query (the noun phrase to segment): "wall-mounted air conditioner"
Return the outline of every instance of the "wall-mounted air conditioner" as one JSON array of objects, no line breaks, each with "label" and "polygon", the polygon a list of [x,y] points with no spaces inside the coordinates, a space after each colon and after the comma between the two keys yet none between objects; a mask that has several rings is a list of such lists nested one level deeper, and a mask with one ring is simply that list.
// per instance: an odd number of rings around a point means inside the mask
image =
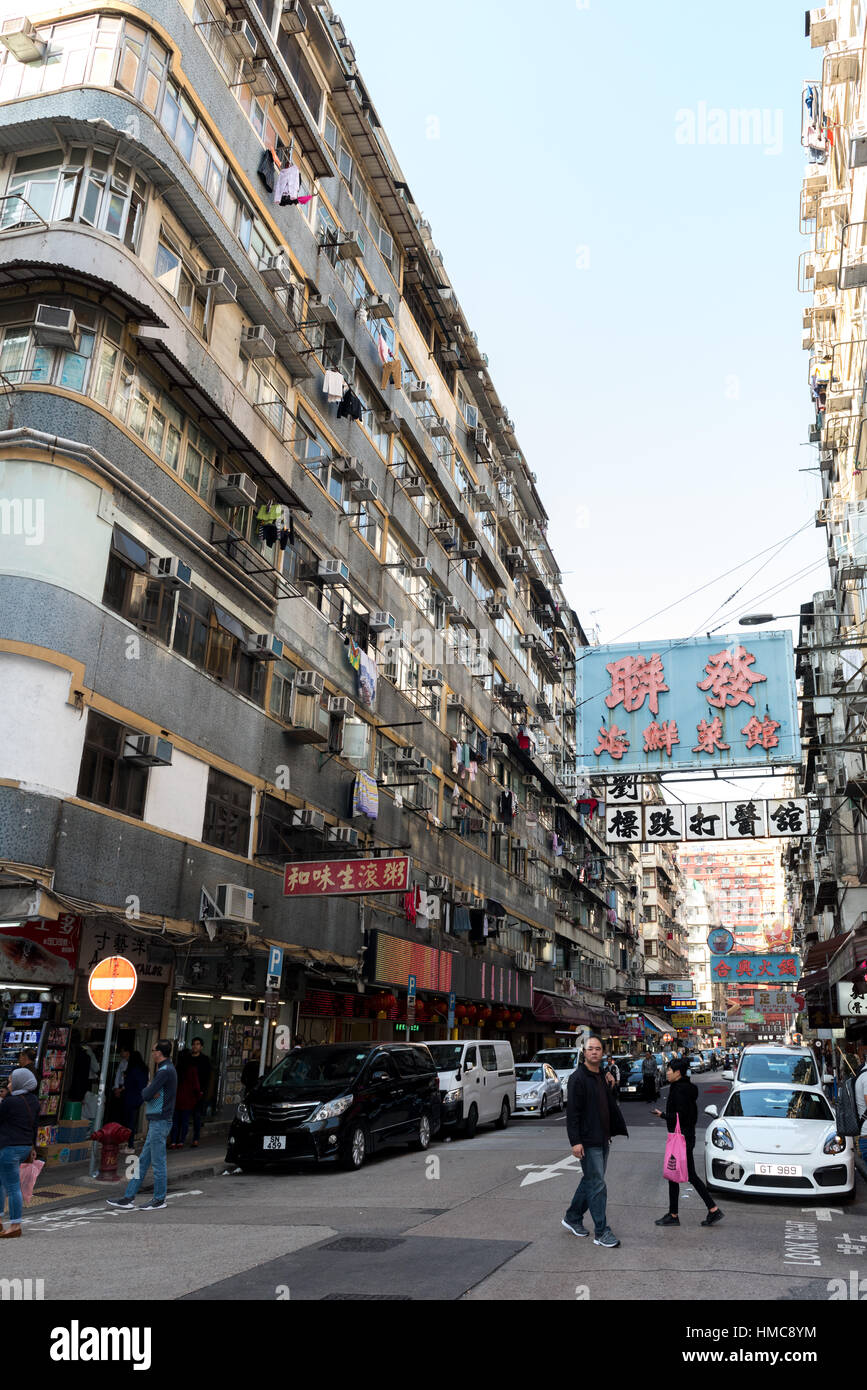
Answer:
[{"label": "wall-mounted air conditioner", "polygon": [[393,615],[386,611],[378,610],[371,614],[368,625],[371,632],[378,633],[396,630],[396,620]]},{"label": "wall-mounted air conditioner", "polygon": [[330,697],[328,709],[330,715],[348,718],[353,718],[355,714],[355,703],[347,697],[340,696]]},{"label": "wall-mounted air conditioner", "polygon": [[426,497],[426,487],[420,476],[414,473],[408,473],[401,481],[402,486],[408,497],[421,498]]},{"label": "wall-mounted air conditioner", "polygon": [[379,417],[379,423],[381,431],[386,434],[395,435],[399,433],[401,424],[399,416],[394,412],[387,412]]},{"label": "wall-mounted air conditioner", "polygon": [[140,767],[169,767],[172,762],[173,744],[161,736],[132,733],[126,736],[122,760]]},{"label": "wall-mounted air conditioner", "polygon": [[167,582],[172,588],[191,588],[192,568],[177,556],[166,556],[151,561],[151,573],[153,578]]},{"label": "wall-mounted air conditioner", "polygon": [[328,836],[329,842],[352,848],[357,848],[359,841],[359,834],[358,830],[348,827],[339,827],[335,826],[329,828]]},{"label": "wall-mounted air conditioner", "polygon": [[274,337],[264,325],[254,325],[245,327],[242,331],[240,341],[240,353],[249,359],[273,358],[276,354],[276,343]]},{"label": "wall-mounted air conditioner", "polygon": [[80,335],[73,310],[43,303],[37,305],[34,320],[34,337],[39,345],[58,346],[74,352],[79,351]]},{"label": "wall-mounted air conditioner", "polygon": [[284,653],[284,643],[273,633],[252,634],[247,640],[245,646],[246,653],[261,660],[272,661],[282,660]]},{"label": "wall-mounted air conditioner", "polygon": [[318,672],[308,670],[297,672],[294,681],[296,694],[307,696],[313,695],[320,696],[324,693],[325,685],[324,677]]},{"label": "wall-mounted air conditioner", "polygon": [[38,38],[33,24],[27,17],[15,17],[5,20],[0,27],[0,42],[21,64],[35,62],[43,57],[47,45],[45,40]]},{"label": "wall-mounted air conditioner", "polygon": [[345,481],[350,482],[360,481],[364,476],[363,468],[358,458],[354,456],[337,456],[331,460],[331,467],[342,475]]},{"label": "wall-mounted air conditioner", "polygon": [[247,59],[251,59],[255,56],[257,49],[257,39],[252,25],[246,20],[227,22],[225,32],[233,38],[241,54]]},{"label": "wall-mounted air conditioner", "polygon": [[283,252],[263,258],[260,262],[260,273],[268,285],[273,288],[285,288],[290,289],[295,287],[296,281],[287,256]]},{"label": "wall-mounted air conditioner", "polygon": [[506,615],[506,611],[505,606],[501,603],[492,602],[486,605],[486,610],[490,618],[495,621],[504,619]]},{"label": "wall-mounted air conditioner", "polygon": [[378,485],[374,480],[364,474],[359,481],[352,485],[351,490],[351,496],[353,501],[376,501],[379,497],[379,489]]},{"label": "wall-mounted air conditioner", "polygon": [[337,249],[339,258],[345,260],[358,260],[363,258],[366,250],[366,243],[359,232],[351,232],[345,239],[338,243]]},{"label": "wall-mounted air conditioner", "polygon": [[349,565],[340,560],[330,559],[319,561],[317,572],[319,578],[333,583],[348,582],[350,575]]},{"label": "wall-mounted air conditioner", "polygon": [[447,876],[437,874],[435,875],[430,875],[428,879],[428,887],[430,892],[447,892],[451,883]]},{"label": "wall-mounted air conditioner", "polygon": [[241,473],[220,476],[216,485],[216,497],[218,501],[233,507],[247,507],[256,504],[258,493],[257,485],[249,476]]},{"label": "wall-mounted air conditioner", "polygon": [[415,556],[411,561],[409,565],[410,573],[414,576],[421,576],[430,577],[433,572],[430,560],[424,556]]},{"label": "wall-mounted air conditioner", "polygon": [[277,91],[277,75],[269,60],[263,59],[253,59],[246,66],[246,76],[248,83],[255,94],[261,96],[275,95]]},{"label": "wall-mounted air conditioner", "polygon": [[212,294],[214,303],[221,304],[237,301],[237,283],[224,268],[214,268],[206,271],[203,280],[203,286]]},{"label": "wall-mounted air conditioner", "polygon": [[428,382],[419,382],[416,386],[411,388],[409,394],[410,400],[414,402],[426,402],[432,400],[432,392]]},{"label": "wall-mounted air conditioner", "polygon": [[223,919],[240,923],[249,923],[253,922],[254,898],[254,891],[241,885],[233,884],[217,884],[215,898],[218,912]]},{"label": "wall-mounted air conditioner", "polygon": [[447,708],[463,712],[467,708],[463,697],[456,695],[449,695],[447,701]]},{"label": "wall-mounted air conditioner", "polygon": [[482,489],[472,493],[471,498],[473,508],[477,511],[491,512],[496,509],[496,505],[492,496],[487,490]]},{"label": "wall-mounted air conditioner", "polygon": [[411,747],[397,749],[395,761],[397,769],[404,771],[409,770],[421,770],[423,763],[423,757],[415,748]]},{"label": "wall-mounted air conditioner", "polygon": [[368,301],[367,305],[368,319],[393,322],[396,311],[394,301],[388,296],[377,296]]},{"label": "wall-mounted air conditioner", "polygon": [[296,809],[293,814],[292,821],[293,828],[317,831],[322,831],[325,827],[324,814],[318,811],[304,808],[306,809]]},{"label": "wall-mounted air conditioner", "polygon": [[424,688],[431,688],[442,687],[444,683],[444,678],[442,670],[430,668],[424,672],[421,683]]},{"label": "wall-mounted air conditioner", "polygon": [[477,541],[468,541],[460,545],[459,552],[462,559],[481,559],[482,555],[482,549],[481,544]]},{"label": "wall-mounted air conditioner", "polygon": [[280,19],[280,26],[283,31],[292,34],[303,32],[307,26],[307,18],[299,0],[284,0],[284,5]]}]

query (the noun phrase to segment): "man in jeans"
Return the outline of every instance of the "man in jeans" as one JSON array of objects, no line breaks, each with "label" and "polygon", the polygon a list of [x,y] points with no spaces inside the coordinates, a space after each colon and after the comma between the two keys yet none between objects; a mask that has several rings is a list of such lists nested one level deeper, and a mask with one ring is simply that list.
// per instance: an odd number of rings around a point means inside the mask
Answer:
[{"label": "man in jeans", "polygon": [[586,1042],[583,1061],[570,1076],[567,1089],[567,1129],[573,1155],[582,1162],[582,1180],[575,1193],[562,1225],[576,1236],[587,1237],[590,1233],[583,1224],[584,1213],[589,1209],[594,1222],[594,1243],[605,1248],[616,1248],[621,1244],[607,1225],[605,1173],[611,1140],[615,1135],[629,1135],[611,1086],[606,1083],[601,1071],[603,1043],[594,1035]]},{"label": "man in jeans", "polygon": [[135,1198],[152,1163],[154,1172],[154,1191],[152,1200],[137,1209],[151,1211],[165,1209],[167,1184],[166,1143],[172,1125],[177,1089],[177,1073],[170,1060],[172,1044],[167,1040],[160,1040],[152,1050],[156,1070],[153,1080],[141,1091],[148,1122],[147,1137],[139,1159],[139,1176],[130,1181],[123,1196],[117,1199],[108,1199],[107,1205],[122,1210],[135,1210]]}]

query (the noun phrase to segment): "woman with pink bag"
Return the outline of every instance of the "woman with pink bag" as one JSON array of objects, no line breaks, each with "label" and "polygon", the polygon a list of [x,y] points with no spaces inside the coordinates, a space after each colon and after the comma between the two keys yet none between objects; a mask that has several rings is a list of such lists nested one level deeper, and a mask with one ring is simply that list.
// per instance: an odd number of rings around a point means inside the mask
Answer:
[{"label": "woman with pink bag", "polygon": [[8,1196],[9,1214],[9,1228],[0,1230],[0,1239],[20,1237],[23,1202],[20,1167],[25,1160],[36,1160],[35,1150],[40,1104],[35,1094],[37,1082],[33,1073],[25,1068],[15,1068],[10,1076],[10,1094],[0,1101],[0,1217]]},{"label": "woman with pink bag", "polygon": [[[723,1213],[714,1203],[705,1184],[699,1177],[695,1168],[694,1153],[696,1134],[698,1089],[688,1078],[688,1059],[676,1057],[668,1063],[666,1076],[670,1084],[665,1117],[670,1137],[666,1147],[665,1175],[669,1178],[669,1212],[654,1223],[658,1226],[678,1226],[679,1184],[689,1181],[704,1202],[708,1213],[701,1225],[710,1227],[723,1219]],[[663,1111],[656,1109],[652,1113],[663,1118]]]}]

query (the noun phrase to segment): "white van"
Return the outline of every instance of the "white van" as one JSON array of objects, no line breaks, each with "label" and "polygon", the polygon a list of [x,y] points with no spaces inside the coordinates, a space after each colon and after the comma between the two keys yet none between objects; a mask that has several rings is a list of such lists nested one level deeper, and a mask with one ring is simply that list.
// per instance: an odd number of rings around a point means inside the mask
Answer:
[{"label": "white van", "polygon": [[433,1058],[439,1074],[442,1131],[458,1130],[470,1139],[475,1133],[479,1123],[493,1122],[501,1129],[505,1129],[515,1109],[516,1085],[515,1062],[510,1044],[506,1042],[469,1040],[461,1042],[430,1042],[426,1044]]}]

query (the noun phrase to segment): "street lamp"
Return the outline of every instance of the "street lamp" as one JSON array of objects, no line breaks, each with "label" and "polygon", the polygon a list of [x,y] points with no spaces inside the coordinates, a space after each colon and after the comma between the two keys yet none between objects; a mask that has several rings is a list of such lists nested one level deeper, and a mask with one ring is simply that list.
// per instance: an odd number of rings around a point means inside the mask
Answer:
[{"label": "street lamp", "polygon": [[802,613],[787,615],[759,614],[748,615],[739,619],[739,625],[744,626],[756,626],[765,625],[771,622],[783,620],[789,618],[799,618],[803,616]]}]

